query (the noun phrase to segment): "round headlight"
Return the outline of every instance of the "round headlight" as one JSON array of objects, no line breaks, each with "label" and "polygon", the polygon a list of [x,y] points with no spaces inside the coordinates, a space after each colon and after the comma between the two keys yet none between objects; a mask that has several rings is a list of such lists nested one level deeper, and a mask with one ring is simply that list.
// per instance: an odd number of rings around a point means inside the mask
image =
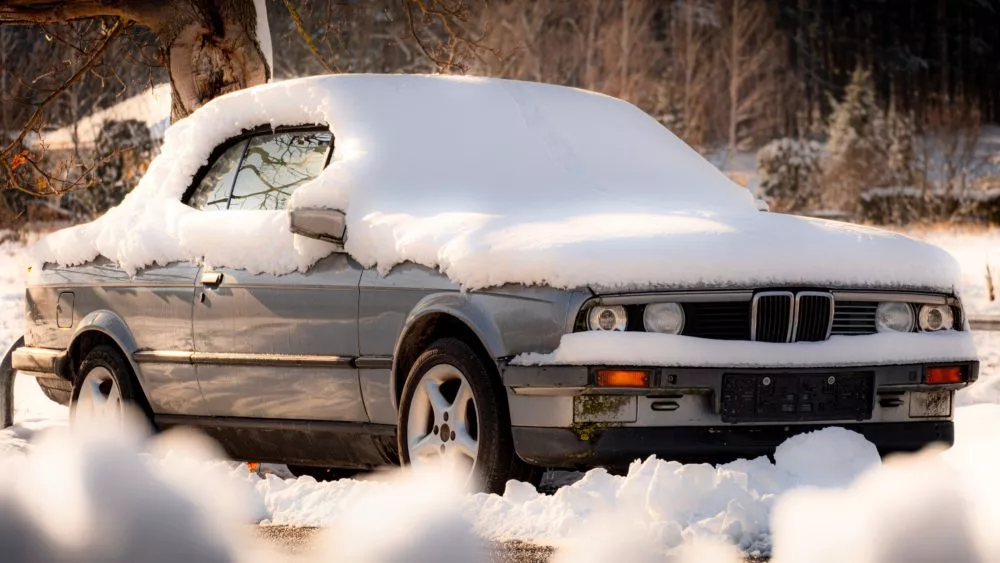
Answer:
[{"label": "round headlight", "polygon": [[920,308],[919,317],[919,326],[922,331],[934,331],[952,329],[954,326],[954,319],[951,307],[944,305],[925,305]]},{"label": "round headlight", "polygon": [[627,316],[624,307],[620,306],[594,306],[589,313],[589,327],[591,330],[614,331],[625,331],[627,324]]},{"label": "round headlight", "polygon": [[646,306],[643,317],[644,326],[646,331],[659,333],[678,334],[682,331],[684,324],[685,317],[683,308],[677,303],[654,303]]},{"label": "round headlight", "polygon": [[913,309],[908,303],[898,302],[883,302],[878,305],[876,311],[876,327],[878,332],[911,332],[914,328],[915,322]]}]

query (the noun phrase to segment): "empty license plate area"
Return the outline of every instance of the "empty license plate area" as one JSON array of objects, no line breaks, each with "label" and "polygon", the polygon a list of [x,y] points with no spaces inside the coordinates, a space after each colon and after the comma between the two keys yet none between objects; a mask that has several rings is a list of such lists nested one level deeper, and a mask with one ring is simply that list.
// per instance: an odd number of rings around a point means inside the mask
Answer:
[{"label": "empty license plate area", "polygon": [[872,417],[873,377],[871,373],[828,373],[824,374],[725,374],[723,378],[721,407],[723,422],[762,422],[840,420],[866,420]]}]

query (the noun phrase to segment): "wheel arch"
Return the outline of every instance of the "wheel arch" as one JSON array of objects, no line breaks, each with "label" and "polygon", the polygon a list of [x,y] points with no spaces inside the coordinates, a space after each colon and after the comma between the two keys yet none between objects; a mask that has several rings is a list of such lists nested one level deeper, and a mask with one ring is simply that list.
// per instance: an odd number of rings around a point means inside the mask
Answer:
[{"label": "wheel arch", "polygon": [[505,356],[505,348],[499,330],[484,312],[473,309],[472,311],[451,307],[440,303],[416,308],[406,321],[395,346],[390,377],[391,400],[394,408],[398,410],[403,387],[406,378],[412,366],[421,353],[434,341],[446,337],[458,338],[470,346],[486,360],[487,365],[497,373],[496,358]]},{"label": "wheel arch", "polygon": [[93,311],[82,319],[67,348],[66,376],[75,384],[76,372],[88,351],[99,345],[104,344],[117,348],[131,368],[137,380],[141,378],[140,372],[137,365],[132,356],[138,348],[132,335],[126,324],[118,315],[106,310]]}]

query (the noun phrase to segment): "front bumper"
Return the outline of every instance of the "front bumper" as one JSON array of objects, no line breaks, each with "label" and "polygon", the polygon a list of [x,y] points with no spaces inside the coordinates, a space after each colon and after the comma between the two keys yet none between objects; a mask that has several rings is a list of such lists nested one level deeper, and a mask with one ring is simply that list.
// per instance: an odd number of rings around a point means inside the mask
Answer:
[{"label": "front bumper", "polygon": [[[966,379],[961,383],[931,386],[924,381],[928,368],[941,365],[935,363],[829,368],[650,368],[649,388],[603,388],[595,385],[598,366],[502,366],[502,376],[506,387],[517,454],[528,463],[553,467],[584,467],[598,465],[620,465],[651,455],[686,461],[719,461],[770,454],[789,436],[833,425],[860,432],[883,453],[918,450],[936,441],[950,445],[954,438],[952,415],[955,391],[978,379],[978,361],[948,362],[962,367]],[[866,396],[870,408],[854,411],[859,416],[831,419],[813,416],[785,420],[737,419],[726,417],[723,402],[724,378],[730,374],[769,376],[835,376],[863,374],[870,383]]]},{"label": "front bumper", "polygon": [[[680,461],[721,462],[773,454],[776,447],[791,436],[819,429],[829,425],[808,424],[804,425],[696,426],[692,427],[621,427],[607,428],[590,440],[581,440],[574,430],[559,428],[513,427],[514,449],[525,462],[545,467],[584,467],[604,465],[621,465],[653,455],[664,459]],[[917,451],[932,443],[952,444],[954,440],[954,426],[951,420],[895,423],[860,423],[835,425],[860,433],[876,446],[880,454]]]}]

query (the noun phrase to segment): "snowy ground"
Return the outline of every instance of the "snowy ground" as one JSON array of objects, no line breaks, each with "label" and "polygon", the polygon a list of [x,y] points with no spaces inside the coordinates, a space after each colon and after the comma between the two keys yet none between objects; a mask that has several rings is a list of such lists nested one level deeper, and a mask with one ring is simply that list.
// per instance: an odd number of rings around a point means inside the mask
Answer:
[{"label": "snowy ground", "polygon": [[[199,442],[173,437],[115,442],[96,434],[66,435],[66,409],[49,402],[28,377],[16,382],[15,427],[1,432],[0,512],[14,515],[0,521],[0,545],[16,530],[32,529],[61,549],[102,559],[112,550],[120,560],[129,560],[129,534],[108,538],[92,532],[96,522],[124,525],[136,537],[154,533],[164,553],[179,558],[176,545],[191,545],[188,555],[223,550],[231,560],[260,560],[268,554],[231,525],[235,521],[328,527],[316,556],[349,561],[477,561],[483,553],[480,538],[524,541],[558,545],[555,561],[660,560],[664,552],[681,547],[680,560],[738,561],[740,552],[772,554],[776,561],[862,561],[907,560],[918,553],[926,560],[1000,560],[1000,542],[991,531],[1000,520],[1000,486],[993,477],[1000,453],[1000,331],[975,334],[982,361],[981,381],[960,394],[956,446],[943,454],[929,453],[881,466],[872,446],[854,434],[836,428],[790,440],[779,451],[774,464],[764,458],[718,466],[680,464],[652,459],[634,464],[627,476],[612,476],[598,469],[551,495],[540,495],[527,485],[512,482],[503,496],[462,494],[437,482],[390,474],[373,478],[323,483],[252,474],[242,464],[211,460],[219,455]],[[948,249],[963,263],[965,305],[971,315],[1000,315],[1000,304],[987,299],[985,266],[992,263],[995,283],[1000,284],[1000,231],[966,233],[929,232],[920,235]],[[20,334],[22,318],[21,246],[0,244],[0,352]],[[158,521],[184,521],[167,532],[148,523],[150,510]]]}]

